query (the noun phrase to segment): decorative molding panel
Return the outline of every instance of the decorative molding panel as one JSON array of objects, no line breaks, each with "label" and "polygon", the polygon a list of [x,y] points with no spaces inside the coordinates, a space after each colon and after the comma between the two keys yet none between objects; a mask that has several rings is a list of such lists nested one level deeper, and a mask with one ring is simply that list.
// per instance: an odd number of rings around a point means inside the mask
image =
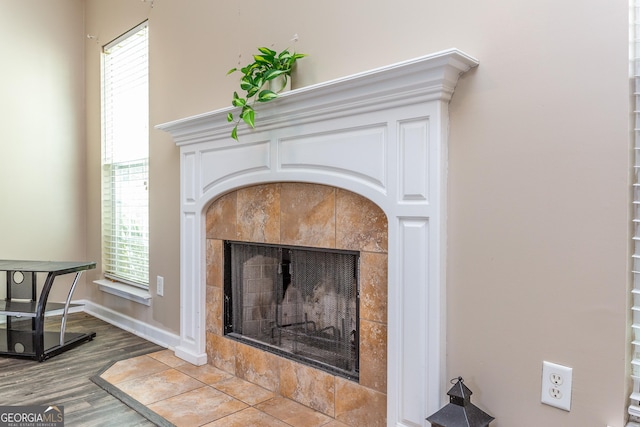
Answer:
[{"label": "decorative molding panel", "polygon": [[206,363],[205,340],[205,302],[206,276],[204,211],[212,201],[234,189],[271,182],[309,182],[343,188],[370,199],[384,211],[388,220],[389,257],[387,426],[426,426],[426,417],[441,407],[445,390],[445,257],[447,106],[460,75],[479,63],[456,48],[431,55],[284,93],[277,100],[257,107],[255,131],[240,125],[238,143],[230,138],[231,127],[226,118],[231,107],[160,125],[156,128],[169,132],[181,150],[181,333],[176,355],[193,363]]}]

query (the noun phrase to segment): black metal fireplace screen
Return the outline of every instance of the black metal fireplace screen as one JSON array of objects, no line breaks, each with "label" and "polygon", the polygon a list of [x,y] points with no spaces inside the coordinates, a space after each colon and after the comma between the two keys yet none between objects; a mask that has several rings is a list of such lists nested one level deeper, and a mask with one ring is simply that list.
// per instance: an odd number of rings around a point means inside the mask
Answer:
[{"label": "black metal fireplace screen", "polygon": [[225,334],[246,343],[357,381],[359,374],[359,293],[358,276],[359,254],[355,252],[236,242],[225,242]]}]

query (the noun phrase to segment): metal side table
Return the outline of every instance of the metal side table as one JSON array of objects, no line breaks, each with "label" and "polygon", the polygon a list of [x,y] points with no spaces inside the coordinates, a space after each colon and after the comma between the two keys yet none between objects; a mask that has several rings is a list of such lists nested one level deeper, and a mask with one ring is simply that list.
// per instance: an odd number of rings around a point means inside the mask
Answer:
[{"label": "metal side table", "polygon": [[[96,262],[19,261],[15,260],[0,260],[0,271],[6,271],[6,298],[0,300],[0,316],[6,316],[6,323],[0,325],[0,355],[5,355],[32,358],[41,362],[49,358],[83,342],[92,340],[96,336],[95,332],[83,333],[65,332],[68,313],[73,293],[83,271],[96,268]],[[70,287],[66,301],[61,303],[47,301],[57,276],[75,273],[75,277]],[[44,331],[45,315],[54,315],[59,313],[63,314],[59,331]],[[47,273],[46,279],[39,296],[37,290],[37,273]]]}]

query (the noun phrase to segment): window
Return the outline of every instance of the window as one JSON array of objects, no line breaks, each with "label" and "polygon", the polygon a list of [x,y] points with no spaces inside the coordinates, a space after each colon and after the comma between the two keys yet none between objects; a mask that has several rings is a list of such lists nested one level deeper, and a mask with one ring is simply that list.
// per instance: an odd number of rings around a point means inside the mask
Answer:
[{"label": "window", "polygon": [[102,181],[102,230],[104,274],[107,278],[148,289],[149,276],[148,269],[148,122],[148,26],[145,22],[104,46],[102,56],[102,130],[103,134]]},{"label": "window", "polygon": [[632,295],[633,301],[631,334],[633,353],[631,364],[631,375],[633,382],[633,389],[630,397],[631,403],[628,409],[632,421],[640,421],[640,297],[640,0],[631,0],[633,22],[631,30],[631,61],[632,65],[631,77],[634,81],[633,95],[634,108],[634,141],[635,155],[633,171],[634,176],[633,187],[633,201],[632,210],[633,224],[632,263],[633,285]]}]

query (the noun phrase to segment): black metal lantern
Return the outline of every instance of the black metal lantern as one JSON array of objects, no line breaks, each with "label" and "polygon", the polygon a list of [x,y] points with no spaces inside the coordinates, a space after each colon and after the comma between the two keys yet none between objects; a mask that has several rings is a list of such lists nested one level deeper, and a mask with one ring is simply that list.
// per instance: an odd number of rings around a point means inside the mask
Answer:
[{"label": "black metal lantern", "polygon": [[470,398],[472,391],[464,385],[462,376],[451,381],[454,385],[447,394],[450,396],[450,403],[446,405],[438,411],[427,418],[433,427],[487,427],[494,418],[481,410],[470,402]]}]

